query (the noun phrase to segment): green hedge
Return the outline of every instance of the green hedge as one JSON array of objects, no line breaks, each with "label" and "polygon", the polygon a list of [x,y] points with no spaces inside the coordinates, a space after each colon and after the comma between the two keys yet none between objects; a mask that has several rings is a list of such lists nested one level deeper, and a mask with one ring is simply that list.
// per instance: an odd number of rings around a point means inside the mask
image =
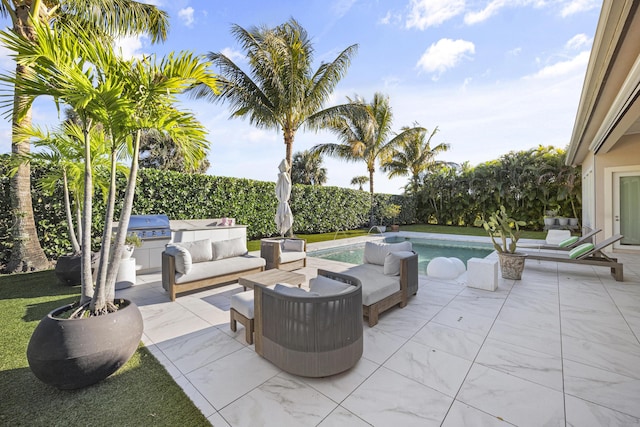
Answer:
[{"label": "green hedge", "polygon": [[[277,205],[275,194],[275,183],[233,178],[146,169],[141,169],[132,214],[165,214],[171,219],[197,219],[221,217],[234,217],[239,224],[246,224],[248,237],[253,239],[277,234],[274,218]],[[368,226],[370,199],[368,192],[336,187],[323,187],[294,184],[290,201],[295,220],[293,232],[308,234],[353,229]],[[68,240],[61,187],[52,195],[44,195],[35,184],[50,166],[35,162],[32,165],[32,196],[36,223],[42,246],[49,258],[55,258],[72,250]],[[10,181],[7,176],[9,155],[0,155],[1,184],[0,188],[0,265],[5,264],[9,257],[12,245],[10,230],[11,224]],[[412,200],[407,200],[402,196],[375,194],[376,218],[380,218],[378,207],[385,203],[394,203],[403,206],[398,223],[415,223],[415,207]],[[93,223],[94,237],[94,250],[98,248],[104,224],[104,203],[101,195],[97,194],[94,201]],[[120,177],[119,188],[124,189],[125,177]],[[120,206],[115,209],[118,216]],[[122,201],[122,193],[118,199]]]}]

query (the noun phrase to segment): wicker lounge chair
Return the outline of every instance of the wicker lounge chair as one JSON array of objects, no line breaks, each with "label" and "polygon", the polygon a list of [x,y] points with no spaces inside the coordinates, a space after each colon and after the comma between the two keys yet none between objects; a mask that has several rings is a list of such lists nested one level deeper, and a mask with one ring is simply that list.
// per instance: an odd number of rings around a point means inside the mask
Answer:
[{"label": "wicker lounge chair", "polygon": [[287,295],[260,285],[254,286],[254,303],[255,351],[281,369],[292,374],[309,377],[322,377],[337,374],[353,367],[362,356],[363,347],[362,296],[362,285],[357,279],[337,273],[318,272],[324,276],[351,285],[354,289],[328,296],[297,296]]},{"label": "wicker lounge chair", "polygon": [[623,281],[623,264],[618,262],[616,258],[611,258],[602,252],[603,249],[622,239],[623,235],[615,235],[597,244],[590,250],[574,259],[567,254],[561,253],[549,253],[522,251],[527,254],[527,259],[568,263],[589,265],[607,267],[611,269],[611,273],[616,281]]}]

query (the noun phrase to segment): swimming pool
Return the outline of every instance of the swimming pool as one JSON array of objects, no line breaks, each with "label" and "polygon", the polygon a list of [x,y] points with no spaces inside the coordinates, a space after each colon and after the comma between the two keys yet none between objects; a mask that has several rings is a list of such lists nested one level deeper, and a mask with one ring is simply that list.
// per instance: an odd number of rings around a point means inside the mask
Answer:
[{"label": "swimming pool", "polygon": [[[425,271],[427,265],[429,261],[436,257],[455,257],[461,259],[465,264],[472,257],[483,258],[490,254],[493,250],[492,244],[484,243],[430,239],[411,238],[399,236],[386,237],[384,241],[388,243],[395,243],[407,240],[411,242],[414,250],[418,255],[420,271]],[[362,264],[364,252],[364,243],[360,243],[352,245],[342,246],[321,250],[309,252],[308,256],[354,264]]]}]

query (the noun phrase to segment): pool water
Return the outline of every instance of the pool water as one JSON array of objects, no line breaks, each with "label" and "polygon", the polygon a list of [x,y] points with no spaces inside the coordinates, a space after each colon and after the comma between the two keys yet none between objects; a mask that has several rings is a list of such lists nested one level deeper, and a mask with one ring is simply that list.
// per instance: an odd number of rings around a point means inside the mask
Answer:
[{"label": "pool water", "polygon": [[[472,257],[483,258],[493,252],[493,248],[491,244],[471,242],[429,239],[406,238],[400,237],[385,238],[386,243],[395,243],[407,240],[411,242],[414,251],[418,254],[419,266],[419,271],[424,272],[429,261],[436,257],[455,257],[461,259],[465,264]],[[362,264],[364,252],[364,243],[338,247],[315,251],[308,253],[309,256],[355,264]]]}]

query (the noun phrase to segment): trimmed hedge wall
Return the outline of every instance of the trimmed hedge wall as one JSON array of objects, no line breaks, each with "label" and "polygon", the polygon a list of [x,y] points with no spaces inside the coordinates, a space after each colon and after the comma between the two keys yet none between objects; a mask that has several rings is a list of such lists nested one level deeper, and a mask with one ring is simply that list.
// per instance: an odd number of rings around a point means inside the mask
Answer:
[{"label": "trimmed hedge wall", "polygon": [[[243,179],[147,169],[140,169],[132,215],[165,213],[171,219],[197,219],[221,217],[234,217],[238,223],[247,225],[248,238],[253,239],[277,234],[274,218],[277,205],[275,194],[275,183]],[[370,197],[368,192],[336,187],[294,185],[290,202],[295,221],[294,232],[308,234],[360,228],[368,226]],[[49,166],[34,162],[32,166],[32,190],[34,213],[41,243],[48,257],[55,258],[72,250],[68,239],[64,212],[62,186],[51,196],[43,194],[36,184],[39,178],[45,174]],[[10,181],[7,175],[9,155],[0,155],[0,170],[2,178],[0,185],[0,266],[7,263],[12,245],[10,230],[11,224]],[[402,224],[415,222],[415,205],[413,200],[398,196],[383,194],[375,194],[376,218],[380,218],[378,207],[388,203],[393,203],[403,206],[398,222]],[[94,249],[98,248],[104,224],[104,203],[101,195],[97,194],[94,201]],[[125,178],[121,176],[119,188],[124,189]],[[119,214],[119,205],[116,209],[116,219]],[[389,224],[390,218],[384,222]]]}]

